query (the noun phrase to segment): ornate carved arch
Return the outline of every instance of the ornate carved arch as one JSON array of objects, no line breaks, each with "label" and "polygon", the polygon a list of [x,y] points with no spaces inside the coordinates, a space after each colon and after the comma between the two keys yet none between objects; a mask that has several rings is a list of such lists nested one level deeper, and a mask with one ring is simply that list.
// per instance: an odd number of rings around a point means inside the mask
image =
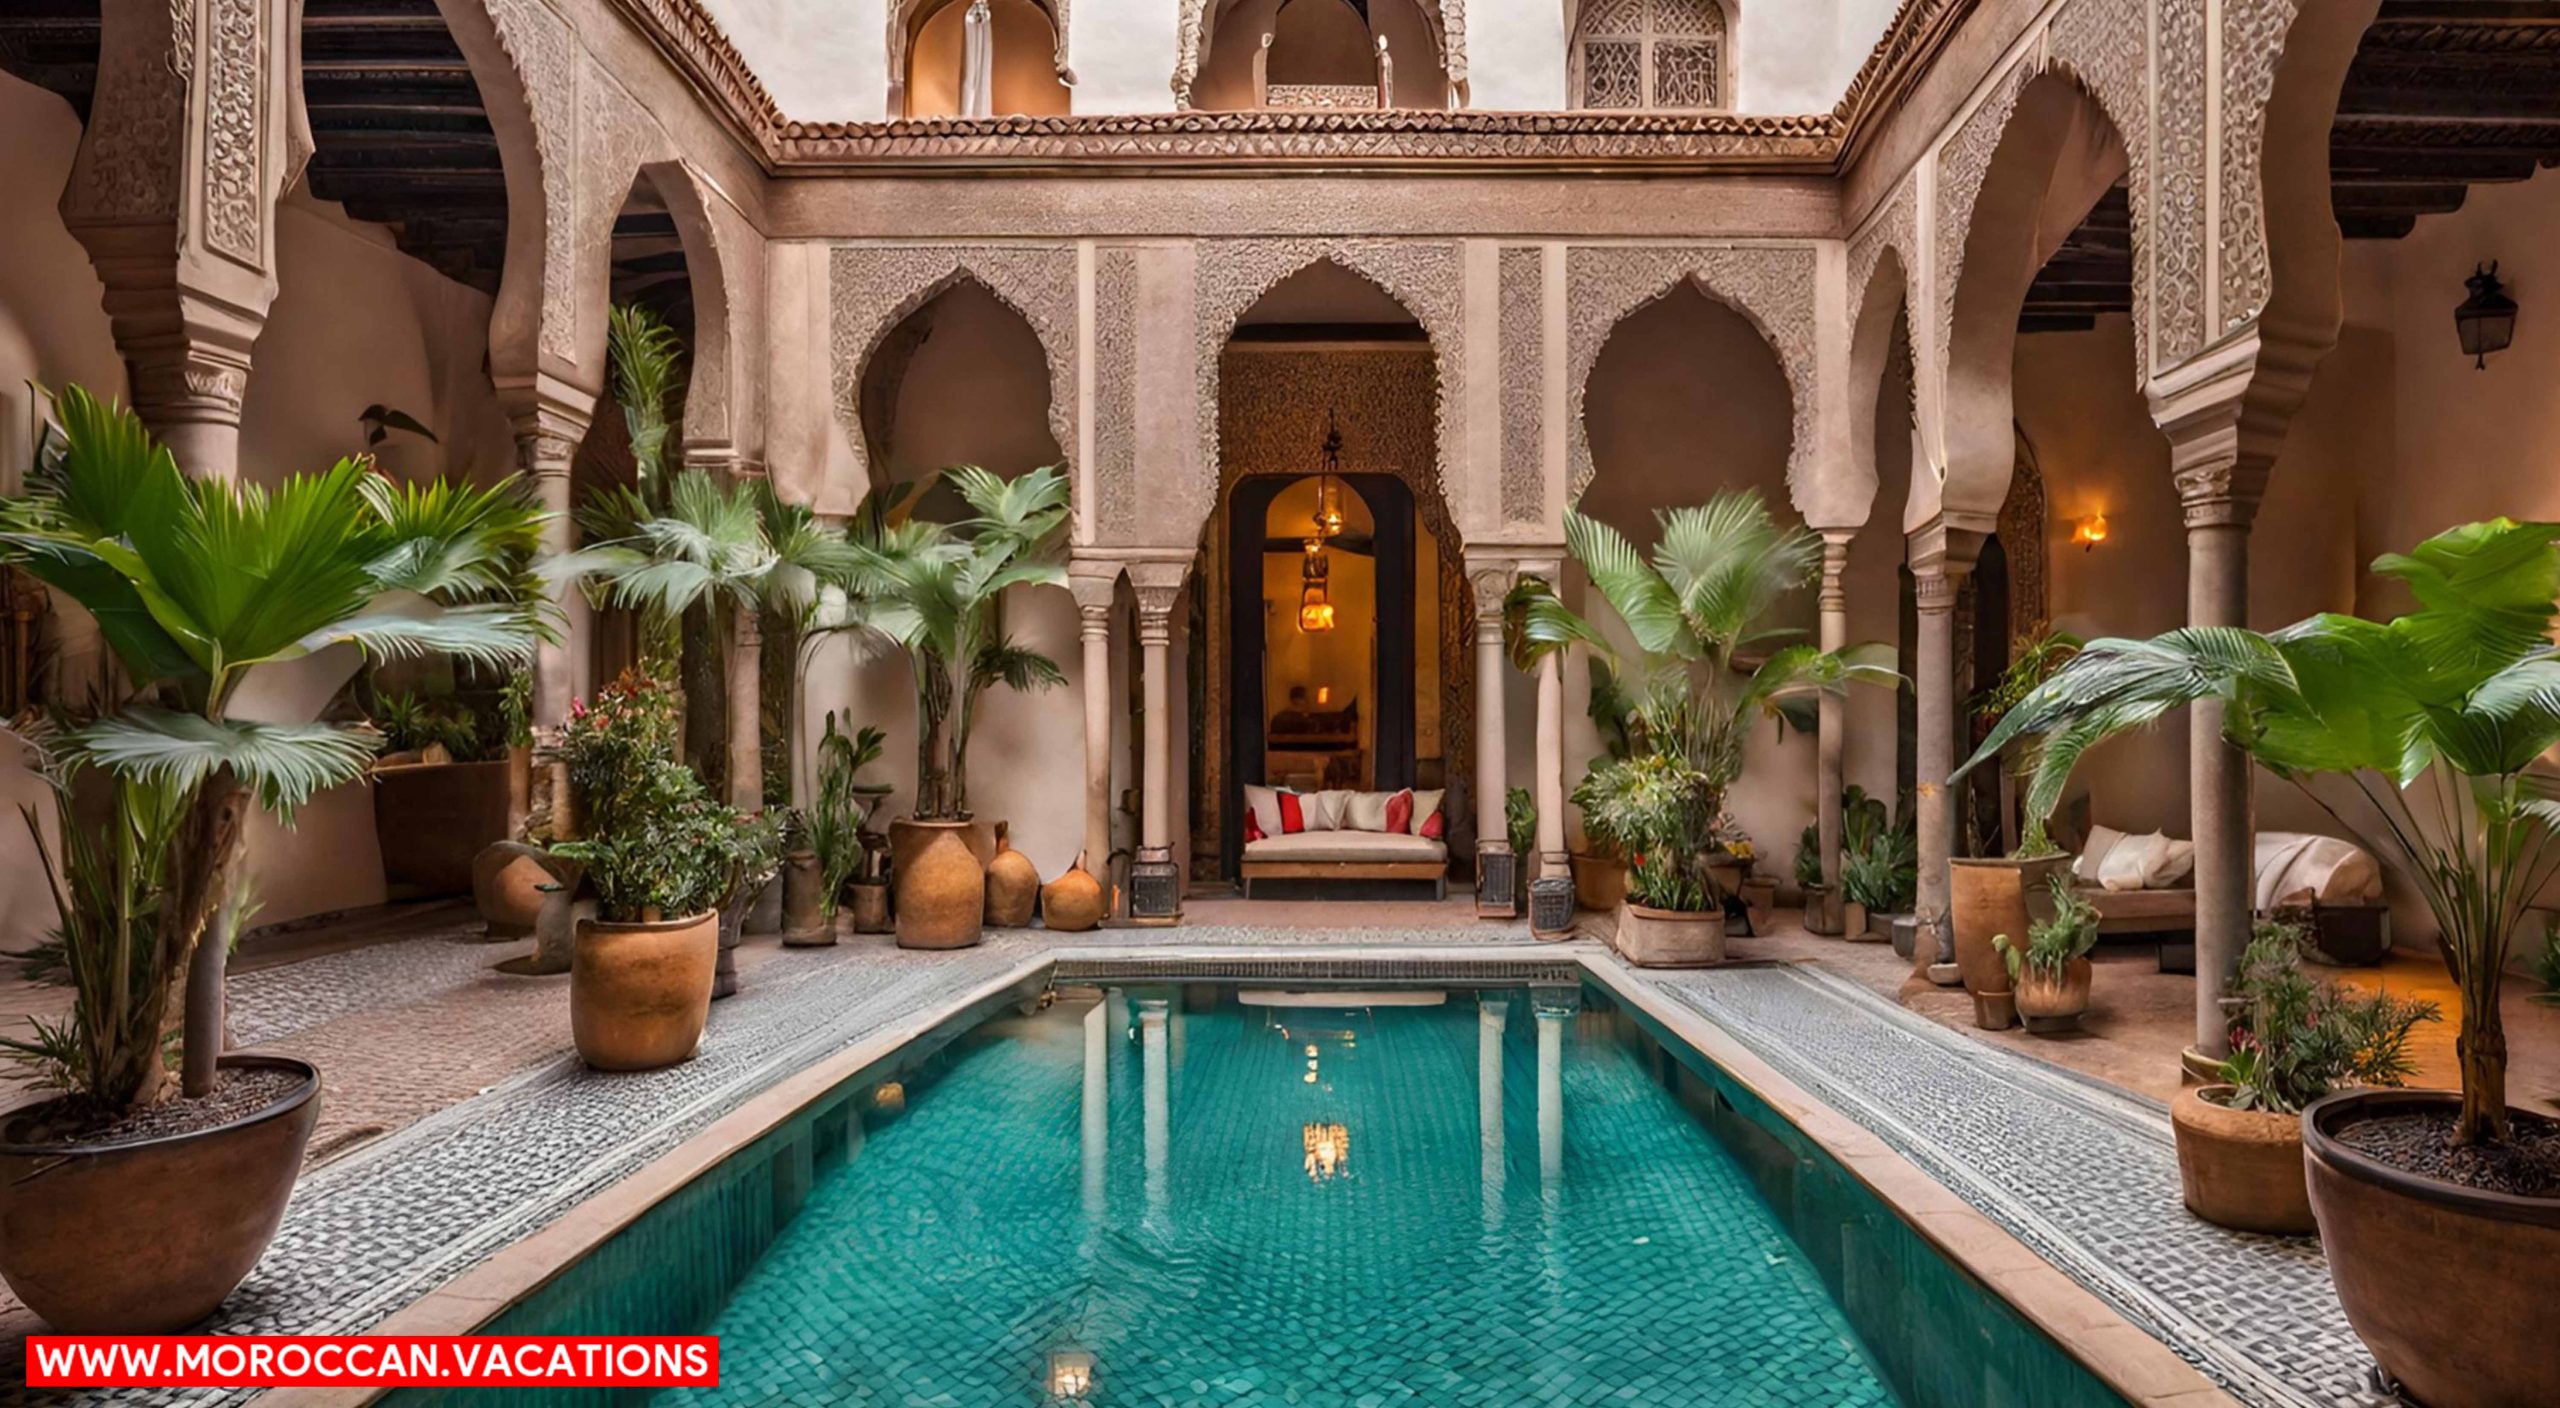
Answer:
[{"label": "ornate carved arch", "polygon": [[574,364],[578,350],[575,312],[563,295],[576,284],[574,221],[579,67],[567,23],[538,0],[438,0],[439,9],[471,66],[501,148],[508,194],[508,256],[493,329],[513,324],[530,332],[531,345],[515,356],[493,331],[492,357],[495,370],[531,372],[539,358]]},{"label": "ornate carved arch", "polygon": [[683,427],[688,451],[735,452],[732,310],[739,301],[715,217],[698,176],[687,162],[660,160],[639,169],[669,210],[683,248],[693,301],[694,323],[690,372]]},{"label": "ornate carved arch", "polygon": [[[954,0],[893,0],[887,7],[886,67],[887,87],[886,113],[892,121],[905,117],[908,55],[915,33],[932,14]],[[1054,34],[1053,66],[1059,82],[1072,88],[1076,80],[1070,62],[1071,0],[1030,0],[1049,18]]]},{"label": "ornate carved arch", "polygon": [[1430,481],[1431,494],[1446,503],[1444,487],[1451,473],[1464,473],[1465,455],[1458,408],[1464,405],[1464,350],[1461,255],[1455,244],[1405,241],[1283,239],[1203,241],[1196,264],[1197,408],[1201,432],[1201,461],[1215,505],[1221,484],[1219,410],[1220,355],[1240,316],[1285,278],[1321,262],[1332,262],[1374,284],[1409,311],[1429,336],[1436,370],[1435,425],[1437,454]]},{"label": "ornate carved arch", "polygon": [[1076,450],[1075,415],[1078,394],[1077,255],[1072,245],[1014,246],[1004,245],[889,247],[837,245],[830,254],[831,370],[835,412],[867,483],[872,471],[861,418],[860,389],[865,372],[890,331],[927,302],[963,280],[973,281],[1026,320],[1043,349],[1050,376],[1049,425],[1062,457],[1072,466]]},{"label": "ornate carved arch", "polygon": [[[1463,106],[1468,80],[1465,0],[1414,0],[1415,8],[1433,40],[1435,62],[1444,73],[1453,106]],[[1189,110],[1201,66],[1211,47],[1221,0],[1181,0],[1177,18],[1177,57],[1171,84],[1177,110]],[[1061,64],[1066,54],[1061,23]]]},{"label": "ornate carved arch", "polygon": [[1792,425],[1788,472],[1791,495],[1801,501],[1811,484],[1815,466],[1815,425],[1819,394],[1815,292],[1815,250],[1809,246],[1728,247],[1580,246],[1568,250],[1568,384],[1571,389],[1569,500],[1578,499],[1595,472],[1583,413],[1588,379],[1608,338],[1625,318],[1686,282],[1745,316],[1776,354],[1791,391]]}]

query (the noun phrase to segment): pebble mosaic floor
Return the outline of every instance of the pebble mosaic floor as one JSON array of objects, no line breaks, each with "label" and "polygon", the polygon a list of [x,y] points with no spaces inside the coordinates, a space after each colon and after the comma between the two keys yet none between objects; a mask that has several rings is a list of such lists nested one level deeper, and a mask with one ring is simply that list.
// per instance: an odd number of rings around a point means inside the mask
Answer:
[{"label": "pebble mosaic floor", "polygon": [[[1576,1030],[1565,1039],[1562,1097],[1573,1131],[1554,1182],[1541,1175],[1536,1029],[1522,994],[1512,994],[1493,1192],[1483,1195],[1477,1002],[1356,1012],[1221,1007],[1175,1014],[1164,1171],[1149,1171],[1137,1043],[1112,1040],[1108,1132],[1088,1146],[1080,1132],[1084,1005],[991,1023],[854,1158],[822,1180],[713,1325],[727,1368],[719,1390],[661,1395],[659,1404],[732,1408],[872,1404],[1039,1405],[1052,1352],[1090,1354],[1095,1405],[1305,1404],[1318,1408],[1536,1403],[1851,1408],[1895,1402],[1841,1314],[1744,1173],[1617,1040]],[[1332,1126],[1347,1134],[1347,1157],[1318,1169],[1305,1131]]]},{"label": "pebble mosaic floor", "polygon": [[[1789,968],[1646,975],[1753,1047],[1785,1074],[1872,1130],[2188,1357],[2244,1401],[2293,1408],[2372,1408],[2364,1355],[2338,1313],[2315,1244],[2218,1232],[2181,1212],[2166,1117],[2161,1108],[1963,1039],[1836,979]],[[336,1333],[368,1327],[635,1169],[786,1074],[903,1016],[945,1005],[1052,945],[1037,934],[1003,936],[959,954],[910,954],[876,943],[773,956],[738,997],[718,1005],[701,1056],[671,1071],[605,1077],[553,1058],[308,1173],[270,1253],[212,1329]],[[488,950],[428,936],[239,975],[232,1005],[241,1034],[269,1041],[370,1005],[385,1008],[436,985],[475,982]],[[1333,931],[1206,925],[1097,934],[1111,946],[1314,948],[1367,945],[1528,947],[1519,927]],[[0,1389],[0,1402],[218,1403],[242,1396],[164,1390],[76,1398]]]}]

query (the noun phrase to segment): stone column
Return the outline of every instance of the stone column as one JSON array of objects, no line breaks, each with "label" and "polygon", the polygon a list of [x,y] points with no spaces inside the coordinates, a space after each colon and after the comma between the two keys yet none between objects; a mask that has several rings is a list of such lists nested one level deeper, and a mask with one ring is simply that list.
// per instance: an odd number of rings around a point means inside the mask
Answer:
[{"label": "stone column", "polygon": [[1547,998],[1532,998],[1537,1026],[1537,1103],[1542,1192],[1550,1202],[1561,1195],[1563,1167],[1562,1044],[1565,1028],[1573,1016],[1570,1006]]},{"label": "stone column", "polygon": [[1918,932],[1913,955],[1915,968],[1945,986],[1961,981],[1954,968],[1954,942],[1950,918],[1950,868],[1956,823],[1947,779],[1958,761],[1954,756],[1958,698],[1953,672],[1954,611],[1962,578],[1971,568],[1982,534],[1956,532],[1935,525],[1913,538],[1912,555],[1917,612],[1917,727],[1915,796],[1918,864],[1917,905]]},{"label": "stone column", "polygon": [[729,805],[748,812],[760,811],[764,806],[762,756],[762,648],[760,611],[753,605],[735,607],[727,675]]},{"label": "stone column", "polygon": [[1147,564],[1129,569],[1138,599],[1145,713],[1143,728],[1144,780],[1139,847],[1133,871],[1131,917],[1140,923],[1173,924],[1180,919],[1180,875],[1172,850],[1171,723],[1170,650],[1172,614],[1178,602],[1184,565]]},{"label": "stone column", "polygon": [[[516,437],[520,472],[524,473],[545,513],[541,550],[546,557],[567,553],[574,544],[571,472],[573,456],[587,429],[586,417],[571,410],[565,394],[524,398],[509,410]],[[538,740],[547,741],[568,718],[575,689],[575,664],[585,651],[585,613],[571,609],[575,585],[563,583],[552,603],[561,613],[554,621],[556,639],[542,640],[536,651],[532,712]]]},{"label": "stone column", "polygon": [[[1844,784],[1846,741],[1845,698],[1825,693],[1818,702],[1817,773],[1817,834],[1825,896],[1819,906],[1808,898],[1803,921],[1810,932],[1835,935],[1841,931],[1840,875],[1843,840],[1842,792]],[[1845,576],[1853,530],[1825,529],[1819,601],[1819,646],[1826,651],[1839,651],[1849,644]]]},{"label": "stone column", "polygon": [[1142,998],[1137,1001],[1142,1051],[1142,1095],[1144,1182],[1150,1218],[1161,1218],[1166,1204],[1169,1150],[1168,1000],[1159,998]]},{"label": "stone column", "polygon": [[1479,999],[1479,1093],[1480,1189],[1482,1218],[1487,1232],[1498,1230],[1503,1220],[1505,1176],[1504,1093],[1504,1038],[1507,1025],[1508,999],[1498,994]]},{"label": "stone column", "polygon": [[1508,663],[1503,636],[1503,605],[1513,577],[1508,561],[1480,559],[1469,560],[1467,570],[1476,616],[1476,760],[1477,876],[1476,911],[1479,917],[1507,918],[1517,914],[1516,869],[1522,858],[1511,855],[1504,810],[1508,789],[1506,695]]},{"label": "stone column", "polygon": [[[1570,870],[1564,823],[1564,714],[1561,652],[1550,652],[1540,659],[1536,677],[1537,702],[1535,794],[1540,877],[1569,875]],[[1537,575],[1552,584],[1561,584],[1561,562],[1522,563],[1523,574]]]},{"label": "stone column", "polygon": [[1084,866],[1107,883],[1111,854],[1110,831],[1113,696],[1110,663],[1110,620],[1120,567],[1117,563],[1077,563],[1070,566],[1069,585],[1079,610],[1084,730]]},{"label": "stone column", "polygon": [[[2207,699],[2190,706],[2190,802],[2195,865],[2195,1054],[2216,1064],[2229,1054],[2222,998],[2253,929],[2254,812],[2252,763],[2223,737],[2224,704]],[[2247,624],[2248,538],[2256,507],[2256,496],[2197,492],[2182,482],[2188,549],[2189,624],[2193,626],[2243,626]]]}]

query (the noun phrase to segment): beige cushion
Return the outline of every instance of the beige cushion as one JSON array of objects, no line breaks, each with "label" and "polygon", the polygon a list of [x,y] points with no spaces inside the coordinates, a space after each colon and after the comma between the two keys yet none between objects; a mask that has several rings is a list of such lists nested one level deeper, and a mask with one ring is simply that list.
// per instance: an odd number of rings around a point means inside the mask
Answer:
[{"label": "beige cushion", "polygon": [[1247,861],[1446,861],[1447,849],[1441,842],[1415,836],[1345,830],[1272,836],[1245,844],[1243,855]]},{"label": "beige cushion", "polygon": [[[1429,818],[1441,809],[1446,794],[1445,789],[1427,790],[1416,789],[1410,826],[1417,836]],[[1444,819],[1442,831],[1445,838],[1447,825]]]},{"label": "beige cushion", "polygon": [[2097,878],[2101,887],[2112,892],[2124,892],[2151,888],[2147,878],[2160,862],[2160,851],[2167,838],[2158,832],[2146,835],[2125,837],[2110,848],[2100,863]]},{"label": "beige cushion", "polygon": [[1352,800],[1361,794],[1348,790],[1335,789],[1319,792],[1318,796],[1323,814],[1323,825],[1318,827],[1311,812],[1309,819],[1309,829],[1337,830],[1350,827],[1348,815]]},{"label": "beige cushion", "polygon": [[2160,848],[2155,862],[2147,873],[2145,888],[2160,889],[2179,887],[2186,881],[2193,868],[2194,844],[2190,841],[2167,837]]},{"label": "beige cushion", "polygon": [[[1285,790],[1247,784],[1244,789],[1246,804],[1254,816],[1256,824],[1265,836],[1284,835],[1280,797]],[[1303,824],[1301,833],[1329,831],[1338,826],[1338,811],[1327,800],[1349,795],[1337,792],[1326,793],[1295,792]]]},{"label": "beige cushion", "polygon": [[1347,799],[1341,821],[1341,829],[1360,832],[1385,833],[1388,808],[1397,792],[1352,792],[1340,794]]},{"label": "beige cushion", "polygon": [[2101,825],[2092,825],[2085,845],[2074,859],[2071,870],[2073,880],[2081,884],[2094,885],[2098,883],[2100,869],[2107,855],[2126,838],[2126,833]]}]

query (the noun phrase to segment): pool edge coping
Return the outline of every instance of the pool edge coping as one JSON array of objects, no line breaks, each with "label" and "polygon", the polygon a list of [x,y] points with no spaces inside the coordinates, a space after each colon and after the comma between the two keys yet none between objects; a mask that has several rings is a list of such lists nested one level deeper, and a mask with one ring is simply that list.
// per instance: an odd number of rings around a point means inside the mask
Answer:
[{"label": "pool edge coping", "polygon": [[[1569,963],[1699,1051],[1795,1126],[1943,1256],[1995,1295],[2135,1408],[2243,1408],[2234,1398],[2163,1342],[2137,1326],[1872,1132],[1809,1093],[1704,1015],[1678,1004],[1639,971],[1593,943],[1559,942],[1529,948]],[[853,1039],[823,1059],[780,1078],[652,1160],[362,1331],[367,1336],[470,1334],[526,1299],[688,1184],[793,1117],[812,1101],[955,1016],[1041,978],[1063,959],[1079,961],[1307,957],[1304,946],[1206,945],[1196,946],[1064,945],[1030,955],[956,995]],[[1460,950],[1357,944],[1325,948],[1327,959],[1381,961],[1410,955],[1460,963],[1514,958],[1525,946]],[[280,1389],[255,1394],[251,1408],[354,1408],[380,1400],[389,1388]]]}]

